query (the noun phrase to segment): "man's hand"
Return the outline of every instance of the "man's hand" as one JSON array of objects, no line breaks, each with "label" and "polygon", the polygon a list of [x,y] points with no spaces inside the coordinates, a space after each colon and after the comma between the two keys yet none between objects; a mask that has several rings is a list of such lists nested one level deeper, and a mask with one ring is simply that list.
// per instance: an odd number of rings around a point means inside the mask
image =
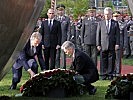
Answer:
[{"label": "man's hand", "polygon": [[119,45],[115,45],[115,50],[118,50],[119,49]]},{"label": "man's hand", "polygon": [[82,43],[82,47],[84,47],[84,45],[86,44]]},{"label": "man's hand", "polygon": [[36,74],[30,69],[28,69],[28,71],[32,79],[32,77]]},{"label": "man's hand", "polygon": [[42,45],[42,49],[45,49],[44,45]]},{"label": "man's hand", "polygon": [[60,45],[58,45],[57,44],[56,49],[59,49],[60,47]]},{"label": "man's hand", "polygon": [[84,77],[83,76],[78,74],[78,75],[73,76],[73,78],[76,82],[81,84],[85,82]]},{"label": "man's hand", "polygon": [[101,49],[101,46],[97,46],[98,51],[102,50]]}]

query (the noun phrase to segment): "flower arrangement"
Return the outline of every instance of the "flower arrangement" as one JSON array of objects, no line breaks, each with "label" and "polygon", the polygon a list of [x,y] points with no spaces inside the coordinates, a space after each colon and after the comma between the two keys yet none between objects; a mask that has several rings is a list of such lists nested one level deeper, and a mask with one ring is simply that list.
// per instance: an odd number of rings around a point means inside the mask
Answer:
[{"label": "flower arrangement", "polygon": [[48,96],[49,92],[54,89],[59,88],[64,89],[65,91],[66,96],[70,96],[83,95],[85,92],[85,87],[82,85],[75,82],[77,81],[74,81],[73,76],[76,75],[75,71],[71,70],[58,69],[54,69],[52,70],[48,70],[35,75],[34,77],[30,79],[24,84],[20,87],[20,91],[22,94],[22,96]]},{"label": "flower arrangement", "polygon": [[112,81],[110,85],[109,85],[107,90],[106,93],[105,98],[108,99],[125,99],[123,100],[131,98],[130,97],[130,93],[133,92],[133,74],[126,74],[128,75],[124,75],[117,77],[116,78],[116,79]]}]

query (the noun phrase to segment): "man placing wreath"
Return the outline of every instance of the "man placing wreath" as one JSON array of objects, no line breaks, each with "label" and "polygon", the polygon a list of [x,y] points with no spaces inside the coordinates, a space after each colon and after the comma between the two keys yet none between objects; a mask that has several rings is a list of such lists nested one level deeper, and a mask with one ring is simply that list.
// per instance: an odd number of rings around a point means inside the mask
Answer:
[{"label": "man placing wreath", "polygon": [[91,84],[91,83],[96,82],[99,78],[98,71],[94,63],[90,57],[85,53],[77,49],[75,49],[75,45],[71,42],[70,41],[66,41],[62,44],[61,48],[65,53],[66,54],[72,57],[73,59],[72,66],[71,64],[71,69],[75,70],[75,71],[79,74],[73,77],[75,80],[76,81],[85,85],[86,86],[88,91],[90,95],[94,95],[95,94],[97,89],[92,85]]}]

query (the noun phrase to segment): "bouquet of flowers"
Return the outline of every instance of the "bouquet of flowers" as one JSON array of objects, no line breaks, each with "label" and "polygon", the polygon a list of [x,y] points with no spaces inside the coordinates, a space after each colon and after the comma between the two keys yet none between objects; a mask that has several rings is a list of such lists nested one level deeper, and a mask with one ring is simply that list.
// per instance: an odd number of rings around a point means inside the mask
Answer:
[{"label": "bouquet of flowers", "polygon": [[123,75],[118,77],[114,80],[113,80],[109,86],[108,87],[108,88],[106,92],[105,98],[108,99],[129,99],[130,95],[130,92],[133,92],[133,74],[126,74],[128,75]]},{"label": "bouquet of flowers", "polygon": [[67,96],[71,96],[82,95],[84,94],[86,89],[85,89],[84,85],[80,84],[78,84],[75,80],[74,82],[73,76],[77,75],[76,74],[75,71],[71,70],[61,69],[54,69],[52,70],[48,70],[35,75],[32,79],[29,79],[26,83],[21,86],[20,91],[22,94],[22,96],[48,96],[49,92],[52,90],[56,89],[57,88],[61,88],[65,90],[66,97]]}]

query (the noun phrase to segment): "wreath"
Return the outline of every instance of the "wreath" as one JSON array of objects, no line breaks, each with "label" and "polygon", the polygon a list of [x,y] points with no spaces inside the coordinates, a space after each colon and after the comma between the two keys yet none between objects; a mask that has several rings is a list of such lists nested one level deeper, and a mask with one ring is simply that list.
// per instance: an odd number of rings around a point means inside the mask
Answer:
[{"label": "wreath", "polygon": [[123,75],[118,77],[114,80],[112,81],[110,85],[109,85],[107,90],[106,93],[105,98],[108,99],[129,99],[130,97],[130,93],[133,92],[133,74],[126,74],[128,75]]},{"label": "wreath", "polygon": [[[44,96],[48,97],[51,92],[52,91],[56,89],[58,89],[60,93],[59,93],[60,95],[63,89],[64,93],[63,96],[75,96],[82,95],[86,93],[86,89],[85,86],[76,82],[73,77],[74,76],[76,75],[76,72],[72,70],[64,69],[55,69],[51,70],[48,70],[35,75],[34,77],[30,79],[24,84],[20,87],[20,91],[22,94],[22,96]],[[55,91],[54,93],[56,93]]]}]

